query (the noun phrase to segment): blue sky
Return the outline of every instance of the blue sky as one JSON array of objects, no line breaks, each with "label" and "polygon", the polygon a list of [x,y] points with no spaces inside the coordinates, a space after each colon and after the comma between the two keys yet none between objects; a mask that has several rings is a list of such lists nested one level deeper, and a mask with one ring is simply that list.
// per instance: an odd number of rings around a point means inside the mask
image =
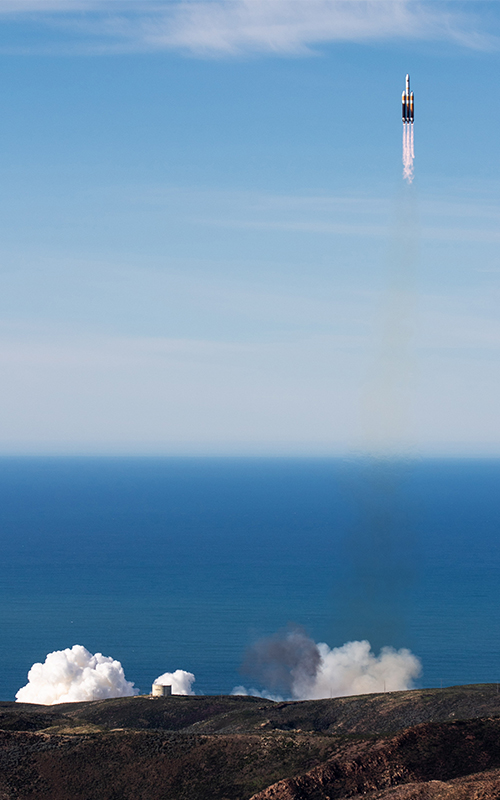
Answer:
[{"label": "blue sky", "polygon": [[[499,2],[410,2],[406,0],[107,0],[0,0],[1,127],[0,132],[0,449],[2,453],[336,454],[393,449],[422,454],[500,455],[500,343],[500,167],[497,155],[499,122],[500,10]],[[415,182],[410,188],[402,184],[400,100],[406,72],[410,72],[416,99]]]}]

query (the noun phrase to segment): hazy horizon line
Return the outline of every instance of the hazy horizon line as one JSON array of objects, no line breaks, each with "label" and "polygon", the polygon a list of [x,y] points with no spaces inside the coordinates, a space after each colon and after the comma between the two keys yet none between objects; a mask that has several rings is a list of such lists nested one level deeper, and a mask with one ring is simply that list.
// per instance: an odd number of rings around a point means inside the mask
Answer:
[{"label": "hazy horizon line", "polygon": [[318,460],[344,461],[415,462],[426,460],[467,461],[500,461],[500,453],[473,452],[469,453],[435,452],[404,452],[388,454],[353,451],[338,453],[293,453],[263,452],[259,453],[241,452],[183,452],[170,453],[148,452],[92,452],[88,451],[62,452],[51,451],[39,452],[12,452],[0,452],[0,460],[107,460],[222,460]]}]

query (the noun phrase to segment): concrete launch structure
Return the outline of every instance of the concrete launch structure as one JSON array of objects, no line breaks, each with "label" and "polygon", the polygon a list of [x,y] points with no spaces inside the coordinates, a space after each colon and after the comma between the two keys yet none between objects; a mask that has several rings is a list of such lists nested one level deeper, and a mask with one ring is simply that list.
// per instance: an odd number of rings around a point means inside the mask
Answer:
[{"label": "concrete launch structure", "polygon": [[172,685],[162,685],[154,683],[153,682],[151,696],[154,697],[162,697],[171,696],[172,692]]},{"label": "concrete launch structure", "polygon": [[405,89],[402,94],[402,119],[403,123],[412,124],[414,121],[414,94],[410,90],[410,78],[408,74],[406,76],[406,84]]}]

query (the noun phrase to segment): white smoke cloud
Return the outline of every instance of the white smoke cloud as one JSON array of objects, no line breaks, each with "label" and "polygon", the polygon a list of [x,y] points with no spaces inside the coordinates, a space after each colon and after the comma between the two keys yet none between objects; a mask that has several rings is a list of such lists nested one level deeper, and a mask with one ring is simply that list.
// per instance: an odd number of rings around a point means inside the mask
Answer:
[{"label": "white smoke cloud", "polygon": [[193,695],[195,694],[191,687],[195,680],[194,674],[180,669],[178,669],[172,673],[165,673],[158,677],[154,682],[155,684],[165,686],[171,685],[172,689],[172,694],[177,695]]},{"label": "white smoke cloud", "polygon": [[[269,639],[264,639],[254,645],[247,654],[243,669],[265,686],[265,691],[247,690],[242,686],[234,687],[233,694],[248,694],[281,700],[273,690],[282,686],[285,690],[284,694],[297,700],[316,699],[382,692],[400,691],[413,688],[415,679],[421,674],[421,661],[407,649],[396,650],[390,647],[384,647],[378,656],[372,651],[369,641],[353,641],[332,649],[325,643],[317,644],[302,632],[290,629]],[[316,664],[311,668],[314,663],[313,654],[316,654]]]},{"label": "white smoke cloud", "polygon": [[403,126],[403,178],[410,184],[412,183],[414,175],[414,128],[413,123],[409,124],[405,123]]},{"label": "white smoke cloud", "polygon": [[34,663],[28,673],[28,683],[17,692],[15,701],[47,705],[69,702],[75,702],[138,695],[133,683],[126,680],[121,662],[97,652],[94,656],[84,647],[79,644],[69,648],[48,654],[44,663]]},{"label": "white smoke cloud", "polygon": [[407,649],[396,650],[390,647],[383,647],[378,657],[374,654],[368,641],[354,641],[337,648],[330,649],[326,643],[317,644],[320,655],[320,664],[313,681],[295,680],[292,690],[295,699],[315,699],[390,691],[399,691],[413,688],[414,680],[421,674],[421,662]]}]

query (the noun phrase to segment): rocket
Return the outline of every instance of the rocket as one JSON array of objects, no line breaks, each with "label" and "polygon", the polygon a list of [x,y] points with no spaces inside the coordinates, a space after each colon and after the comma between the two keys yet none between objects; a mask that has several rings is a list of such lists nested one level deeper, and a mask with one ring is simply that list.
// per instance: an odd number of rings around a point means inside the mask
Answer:
[{"label": "rocket", "polygon": [[406,76],[406,85],[405,89],[402,94],[402,117],[403,123],[414,123],[414,96],[413,92],[410,92],[410,79],[408,73]]}]

